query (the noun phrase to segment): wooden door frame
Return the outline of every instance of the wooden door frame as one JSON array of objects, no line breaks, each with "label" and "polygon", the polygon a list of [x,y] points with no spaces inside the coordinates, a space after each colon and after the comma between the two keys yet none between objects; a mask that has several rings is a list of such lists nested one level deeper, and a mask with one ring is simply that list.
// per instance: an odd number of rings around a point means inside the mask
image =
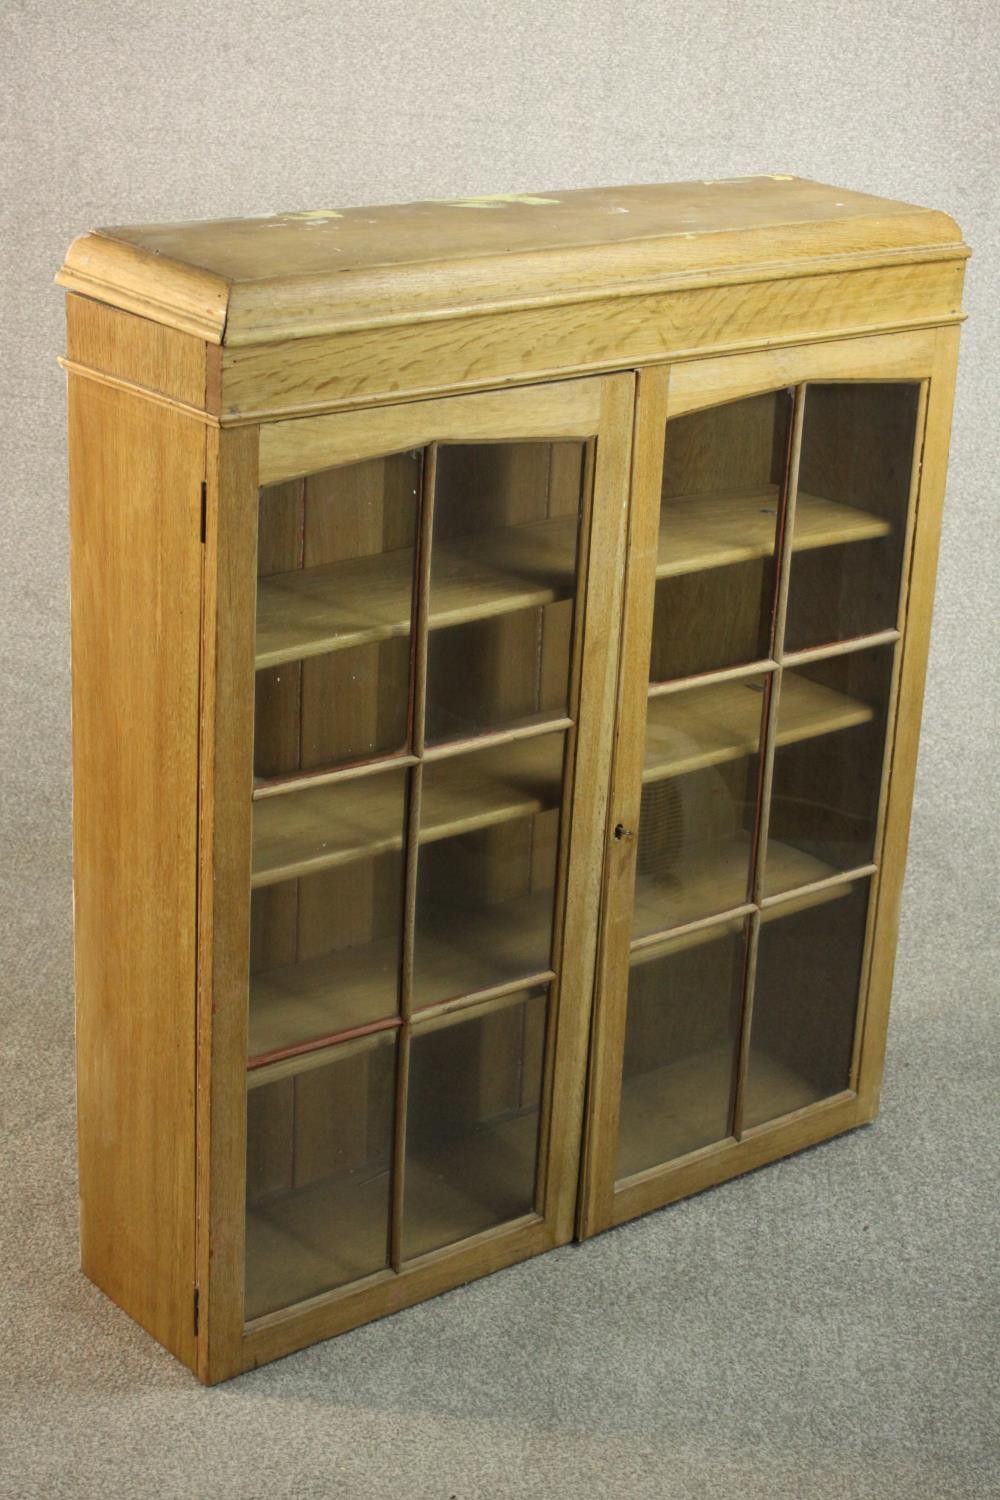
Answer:
[{"label": "wooden door frame", "polygon": [[[634,375],[622,373],[209,432],[204,568],[199,823],[198,1144],[198,1374],[208,1384],[568,1240],[573,1235],[616,692],[634,399]],[[256,553],[258,485],[370,456],[443,440],[504,441],[596,437],[590,528],[583,598],[575,762],[559,988],[577,1001],[554,1006],[543,1214],[491,1229],[455,1248],[434,1252],[400,1274],[385,1272],[243,1325],[247,1027]]]},{"label": "wooden door frame", "polygon": [[[582,1238],[875,1118],[878,1106],[927,654],[957,355],[958,325],[706,358],[639,371],[620,674],[586,1113],[576,1233]],[[638,1175],[616,1194],[614,1177],[626,1015],[629,948],[647,698],[649,646],[666,419],[793,384],[855,380],[924,382],[926,395],[918,428],[909,552],[904,571],[892,717],[887,729],[885,776],[866,945],[866,969],[859,998],[855,1059],[856,1087],[769,1124]]]}]

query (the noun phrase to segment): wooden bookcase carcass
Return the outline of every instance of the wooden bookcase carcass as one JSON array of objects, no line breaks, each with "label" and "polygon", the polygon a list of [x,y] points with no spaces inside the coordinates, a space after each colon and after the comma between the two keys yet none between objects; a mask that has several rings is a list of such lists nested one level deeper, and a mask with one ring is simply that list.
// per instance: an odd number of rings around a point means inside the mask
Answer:
[{"label": "wooden bookcase carcass", "polygon": [[928,637],[967,248],[947,215],[783,176],[103,229],[73,242],[58,280],[67,289],[72,559],[75,904],[83,1270],[202,1379],[210,1383],[578,1236],[592,1233],[874,1118],[878,1102]]}]

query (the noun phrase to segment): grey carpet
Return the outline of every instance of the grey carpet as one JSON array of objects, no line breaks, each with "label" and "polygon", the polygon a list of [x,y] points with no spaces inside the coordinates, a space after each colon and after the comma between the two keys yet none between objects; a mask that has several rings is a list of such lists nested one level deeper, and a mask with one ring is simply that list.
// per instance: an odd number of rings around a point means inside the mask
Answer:
[{"label": "grey carpet", "polygon": [[[1000,1497],[998,1094],[1000,794],[997,778],[1000,536],[998,513],[1000,12],[985,0],[802,1],[671,0],[670,5],[469,0],[233,0],[223,7],[186,0],[9,0],[0,10],[0,310],[0,1150],[0,1497],[4,1500],[253,1500],[257,1497],[453,1500],[630,1500],[950,1500]],[[875,1126],[582,1245],[565,1249],[206,1393],[79,1276],[76,1266],[69,917],[67,635],[61,306],[49,281],[71,236],[97,223],[761,172],[788,171],[951,210],[973,247],[926,724],[882,1118]]]}]

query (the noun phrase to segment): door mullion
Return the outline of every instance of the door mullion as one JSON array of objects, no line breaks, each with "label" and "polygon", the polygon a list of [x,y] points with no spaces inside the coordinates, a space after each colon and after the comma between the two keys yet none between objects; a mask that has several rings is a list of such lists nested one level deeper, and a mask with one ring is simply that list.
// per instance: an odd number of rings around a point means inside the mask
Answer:
[{"label": "door mullion", "polygon": [[750,918],[734,1096],[732,1134],[740,1140],[742,1131],[761,917],[760,912],[769,829],[777,730],[783,674],[785,621],[787,616],[792,550],[798,487],[806,387],[801,383],[795,390],[785,477],[779,510],[777,538],[777,582],[772,631],[772,657],[777,664],[770,678],[762,728],[762,751],[751,870],[751,899],[756,909]]},{"label": "door mullion", "polygon": [[415,558],[410,700],[410,749],[418,759],[410,771],[405,848],[404,898],[401,951],[399,998],[402,1021],[397,1043],[389,1241],[389,1265],[397,1272],[401,1265],[405,1184],[406,1122],[409,1076],[410,1026],[412,1007],[419,832],[421,812],[425,739],[430,567],[438,445],[432,442],[425,452],[422,476],[419,531]]}]

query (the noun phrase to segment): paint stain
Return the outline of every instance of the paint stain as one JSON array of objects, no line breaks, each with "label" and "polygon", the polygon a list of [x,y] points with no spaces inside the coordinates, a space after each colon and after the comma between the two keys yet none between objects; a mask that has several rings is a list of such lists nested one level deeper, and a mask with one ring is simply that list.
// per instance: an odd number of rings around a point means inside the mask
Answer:
[{"label": "paint stain", "polygon": [[449,206],[479,209],[488,209],[509,204],[522,204],[530,206],[559,205],[560,199],[533,196],[524,194],[493,194],[474,196],[451,200],[433,200]]}]

